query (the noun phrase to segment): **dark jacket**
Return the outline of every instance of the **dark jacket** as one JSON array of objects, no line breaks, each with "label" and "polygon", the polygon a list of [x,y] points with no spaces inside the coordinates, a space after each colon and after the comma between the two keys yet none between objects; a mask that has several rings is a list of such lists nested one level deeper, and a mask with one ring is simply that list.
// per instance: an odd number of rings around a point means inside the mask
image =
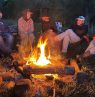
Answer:
[{"label": "dark jacket", "polygon": [[79,26],[77,25],[73,25],[72,27],[71,25],[71,29],[81,38],[83,38],[84,35],[87,35],[88,31],[88,26],[86,25]]},{"label": "dark jacket", "polygon": [[0,20],[0,33],[9,32],[9,28],[4,21],[5,20]]}]

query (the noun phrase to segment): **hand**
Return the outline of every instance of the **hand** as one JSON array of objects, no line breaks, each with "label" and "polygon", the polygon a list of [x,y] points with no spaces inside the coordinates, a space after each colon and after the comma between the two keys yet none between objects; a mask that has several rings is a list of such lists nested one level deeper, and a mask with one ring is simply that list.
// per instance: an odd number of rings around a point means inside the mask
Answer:
[{"label": "hand", "polygon": [[91,51],[88,51],[84,53],[83,56],[85,58],[91,55],[90,52]]},{"label": "hand", "polygon": [[90,42],[89,37],[85,35],[85,36],[82,37],[89,43]]}]

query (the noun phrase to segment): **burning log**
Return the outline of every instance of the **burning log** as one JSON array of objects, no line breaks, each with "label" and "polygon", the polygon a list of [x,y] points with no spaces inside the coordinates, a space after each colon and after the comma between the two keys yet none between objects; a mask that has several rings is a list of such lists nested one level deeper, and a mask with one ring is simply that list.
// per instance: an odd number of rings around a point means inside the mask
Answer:
[{"label": "burning log", "polygon": [[33,68],[29,66],[25,67],[23,70],[24,74],[30,75],[33,74],[54,74],[63,75],[61,74],[68,75],[74,75],[75,73],[75,69],[72,67],[66,66],[68,67],[63,68],[61,67],[57,68],[59,67],[55,67],[41,68]]},{"label": "burning log", "polygon": [[58,66],[60,67],[56,66],[54,68],[54,64],[52,67],[51,65],[47,67],[39,67],[25,66],[24,67],[18,66],[20,65],[16,62],[15,61],[14,66],[17,72],[21,74],[24,78],[29,78],[30,79],[31,74],[38,74],[36,75],[43,74],[52,74],[65,75],[74,75],[75,73],[75,68],[71,66],[64,66],[66,67],[62,66]]},{"label": "burning log", "polygon": [[40,50],[40,53],[39,55],[35,54],[37,53],[39,53],[39,52],[34,53],[36,52],[35,51],[35,49],[33,53],[32,51],[32,55],[26,56],[22,59],[25,61],[25,66],[23,63],[23,67],[22,65],[20,69],[20,67],[17,62],[16,64],[15,62],[14,66],[17,71],[25,78],[25,77],[30,79],[32,73],[33,74],[37,74],[35,75],[44,74],[57,74],[61,76],[62,74],[62,76],[65,75],[74,75],[75,73],[75,66],[65,66],[65,65],[62,61],[58,60],[55,60],[53,59],[49,50],[46,50],[48,40],[47,38],[45,39],[41,36],[39,39],[37,46],[37,50],[38,49]]}]

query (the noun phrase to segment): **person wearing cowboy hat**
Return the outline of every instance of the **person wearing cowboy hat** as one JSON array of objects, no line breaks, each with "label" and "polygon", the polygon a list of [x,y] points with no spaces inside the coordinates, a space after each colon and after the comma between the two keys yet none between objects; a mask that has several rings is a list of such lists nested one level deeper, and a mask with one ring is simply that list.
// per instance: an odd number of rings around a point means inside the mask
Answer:
[{"label": "person wearing cowboy hat", "polygon": [[44,32],[48,30],[49,28],[50,30],[51,24],[50,17],[46,15],[45,15],[41,17],[42,28],[42,32]]},{"label": "person wearing cowboy hat", "polygon": [[64,32],[60,34],[55,37],[55,41],[63,41],[62,46],[62,54],[65,55],[67,54],[67,51],[69,44],[76,43],[80,41],[84,38],[87,39],[86,35],[88,31],[88,27],[89,26],[85,25],[85,17],[81,16],[80,15],[77,19],[76,17],[76,23]]},{"label": "person wearing cowboy hat", "polygon": [[26,9],[22,12],[22,16],[18,21],[18,30],[20,38],[21,44],[22,47],[25,48],[30,51],[32,47],[34,40],[34,32],[33,34],[34,30],[34,23],[31,17],[33,13],[29,10],[31,9]]}]

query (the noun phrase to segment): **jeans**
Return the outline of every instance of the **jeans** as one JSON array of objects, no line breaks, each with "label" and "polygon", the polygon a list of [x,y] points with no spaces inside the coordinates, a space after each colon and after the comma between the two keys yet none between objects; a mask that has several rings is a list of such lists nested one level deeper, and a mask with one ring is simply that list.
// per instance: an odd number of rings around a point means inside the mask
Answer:
[{"label": "jeans", "polygon": [[13,42],[14,38],[13,40],[13,35],[10,33],[9,33],[4,32],[0,34],[0,50],[4,53],[11,53],[12,51]]}]

